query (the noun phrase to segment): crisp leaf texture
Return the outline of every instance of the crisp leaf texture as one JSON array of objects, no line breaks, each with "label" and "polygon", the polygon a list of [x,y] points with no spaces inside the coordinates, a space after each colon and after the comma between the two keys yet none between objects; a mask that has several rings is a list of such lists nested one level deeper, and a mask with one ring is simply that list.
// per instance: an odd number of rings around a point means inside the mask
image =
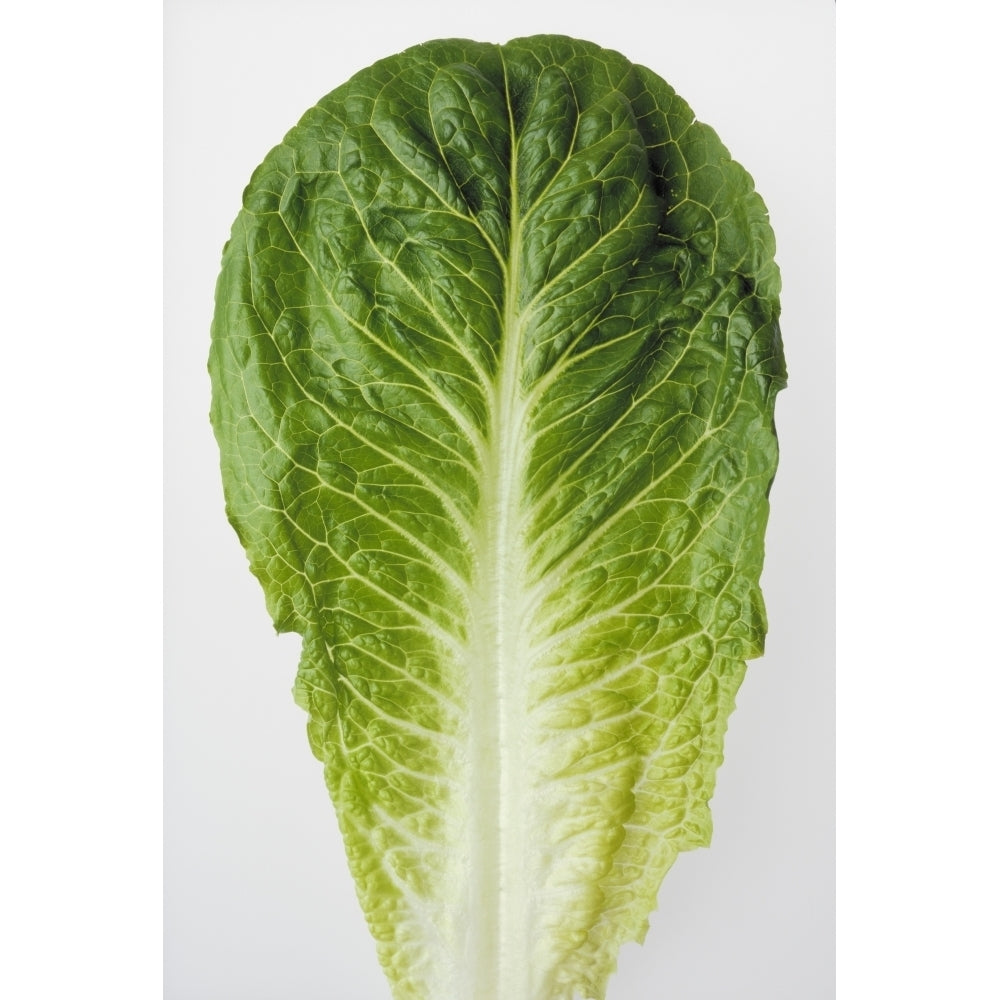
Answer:
[{"label": "crisp leaf texture", "polygon": [[728,716],[748,658],[761,654],[766,621],[759,590],[768,489],[776,468],[773,398],[784,382],[772,231],[749,176],[663,80],[614,52],[565,37],[539,36],[497,45],[454,40],[432,42],[379,62],[319,101],[255,172],[225,251],[209,358],[227,506],[278,629],[304,636],[296,694],[339,817],[360,899],[397,1000],[545,1000],[602,997],[621,943],[643,937],[661,880],[679,851],[709,842],[711,798]]}]

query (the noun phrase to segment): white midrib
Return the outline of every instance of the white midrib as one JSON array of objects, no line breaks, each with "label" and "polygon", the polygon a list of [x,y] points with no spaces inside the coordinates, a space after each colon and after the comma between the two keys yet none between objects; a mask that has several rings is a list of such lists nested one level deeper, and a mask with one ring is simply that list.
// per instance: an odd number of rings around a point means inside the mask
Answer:
[{"label": "white midrib", "polygon": [[475,597],[476,617],[481,633],[472,641],[470,733],[473,789],[470,828],[472,836],[469,928],[466,993],[455,1000],[528,1000],[531,968],[525,825],[528,804],[525,745],[527,713],[527,659],[523,636],[525,560],[518,516],[523,480],[525,402],[520,384],[521,329],[517,306],[520,259],[515,146],[512,141],[510,249],[507,270],[501,350],[493,397],[481,505],[483,516],[477,593]]}]

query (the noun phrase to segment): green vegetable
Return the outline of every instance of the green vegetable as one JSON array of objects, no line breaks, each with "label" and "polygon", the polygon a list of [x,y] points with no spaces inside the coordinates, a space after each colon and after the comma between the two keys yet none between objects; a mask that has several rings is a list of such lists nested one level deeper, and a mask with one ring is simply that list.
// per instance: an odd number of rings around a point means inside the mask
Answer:
[{"label": "green vegetable", "polygon": [[772,230],[750,177],[665,82],[616,53],[562,36],[537,36],[499,46],[459,40],[433,41],[373,65],[321,100],[255,171],[226,249],[218,288],[210,366],[228,515],[246,549],[277,629],[303,635],[296,693],[338,814],[359,896],[396,1000],[542,1000],[602,996],[621,943],[643,937],[661,880],[679,851],[709,843],[711,798],[726,725],[747,659],[761,654],[766,622],[759,587],[769,485],[775,472],[774,396],[784,382]]}]

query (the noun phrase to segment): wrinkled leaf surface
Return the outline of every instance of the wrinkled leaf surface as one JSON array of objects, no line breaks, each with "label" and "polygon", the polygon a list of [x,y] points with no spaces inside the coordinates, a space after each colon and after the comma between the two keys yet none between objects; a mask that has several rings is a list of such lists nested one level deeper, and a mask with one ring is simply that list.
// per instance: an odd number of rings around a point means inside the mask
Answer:
[{"label": "wrinkled leaf surface", "polygon": [[278,629],[304,637],[296,691],[338,815],[360,899],[397,1000],[542,1000],[602,996],[621,943],[642,937],[662,878],[679,851],[709,842],[711,798],[726,722],[748,658],[761,654],[765,621],[759,589],[768,488],[776,467],[773,397],[784,381],[772,231],[749,176],[663,80],[612,52],[568,38],[541,35],[500,46],[455,40],[432,42],[378,63],[319,101],[254,173],[223,258],[210,363],[227,506]]}]

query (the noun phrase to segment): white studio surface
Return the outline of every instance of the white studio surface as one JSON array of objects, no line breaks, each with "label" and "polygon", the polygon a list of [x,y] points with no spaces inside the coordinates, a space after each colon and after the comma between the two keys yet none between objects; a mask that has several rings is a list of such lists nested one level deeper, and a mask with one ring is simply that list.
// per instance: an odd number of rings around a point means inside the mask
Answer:
[{"label": "white studio surface", "polygon": [[609,984],[608,1000],[671,998],[678,1000],[832,1000],[833,985],[833,174],[833,4],[773,0],[690,4],[529,4],[477,9],[461,3],[343,5],[295,0],[169,0],[165,5],[166,102],[165,224],[166,530],[165,1000],[388,1000],[389,992],[354,894],[332,807],[305,738],[305,717],[289,694],[298,658],[298,636],[275,638],[259,588],[224,514],[216,445],[208,422],[209,384],[205,366],[219,257],[251,172],[307,108],[358,70],[420,41],[449,36],[501,42],[520,35],[554,32],[590,39],[652,69],[674,86],[750,172],[771,212],[784,284],[782,322],[790,378],[776,412],[782,457],[775,485],[763,583],[771,626],[766,657],[751,663],[730,728],[713,806],[716,833],[712,848],[681,856],[664,883],[645,947],[626,946]]}]

